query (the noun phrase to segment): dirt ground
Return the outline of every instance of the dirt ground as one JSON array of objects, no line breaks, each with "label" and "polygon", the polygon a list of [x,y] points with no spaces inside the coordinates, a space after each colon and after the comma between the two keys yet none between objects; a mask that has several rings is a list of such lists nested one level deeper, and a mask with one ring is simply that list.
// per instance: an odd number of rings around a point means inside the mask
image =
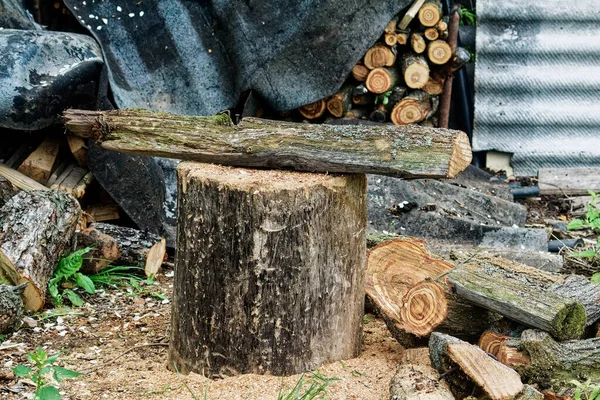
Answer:
[{"label": "dirt ground", "polygon": [[[166,367],[171,304],[167,301],[172,292],[173,272],[166,270],[157,279],[157,284],[142,295],[125,290],[110,289],[88,297],[85,307],[71,310],[50,310],[32,317],[38,324],[34,327],[25,327],[6,339],[0,346],[0,399],[32,398],[33,387],[29,381],[13,377],[12,368],[19,364],[25,364],[29,352],[42,345],[49,353],[60,352],[59,365],[84,373],[81,377],[61,384],[60,388],[64,399],[204,399],[206,389],[206,399],[232,400],[237,399],[277,399],[279,392],[291,389],[302,375],[283,378],[271,376],[247,375],[211,380],[196,374],[185,376],[168,371]],[[358,358],[325,365],[317,372],[329,378],[340,378],[327,389],[330,399],[354,399],[375,400],[388,398],[389,383],[399,362],[403,349],[391,336],[382,320],[368,314],[364,319],[363,350]],[[162,299],[149,292],[161,293],[168,298]]]}]

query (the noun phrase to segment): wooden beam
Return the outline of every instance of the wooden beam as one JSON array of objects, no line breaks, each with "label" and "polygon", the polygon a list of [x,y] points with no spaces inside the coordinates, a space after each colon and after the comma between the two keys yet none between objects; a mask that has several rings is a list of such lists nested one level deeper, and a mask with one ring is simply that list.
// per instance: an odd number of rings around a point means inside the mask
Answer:
[{"label": "wooden beam", "polygon": [[38,182],[42,184],[46,184],[53,170],[58,157],[60,145],[58,140],[48,138],[41,143],[25,160],[18,168],[18,171]]},{"label": "wooden beam", "polygon": [[588,194],[588,189],[600,193],[600,167],[587,167],[583,168],[541,168],[538,172],[538,184],[540,195],[584,195]]},{"label": "wooden beam", "polygon": [[453,177],[468,166],[472,156],[468,138],[464,132],[416,126],[382,126],[307,124],[274,121],[255,118],[244,118],[236,127],[226,114],[206,117],[183,116],[139,110],[98,111],[68,110],[64,114],[65,124],[70,131],[81,137],[93,137],[101,147],[110,150],[142,155],[167,157],[237,166],[294,169],[304,171],[349,173],[358,172],[381,174],[408,178],[423,177]]},{"label": "wooden beam", "polygon": [[50,190],[47,187],[39,183],[20,172],[7,166],[4,164],[0,163],[0,176],[5,178],[18,188],[22,190],[28,191],[35,190]]}]

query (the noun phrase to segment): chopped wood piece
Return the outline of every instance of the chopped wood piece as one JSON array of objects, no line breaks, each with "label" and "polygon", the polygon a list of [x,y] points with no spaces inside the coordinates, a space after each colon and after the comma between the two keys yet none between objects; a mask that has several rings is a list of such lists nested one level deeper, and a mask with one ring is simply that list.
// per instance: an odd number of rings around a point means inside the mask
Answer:
[{"label": "chopped wood piece", "polygon": [[407,86],[410,88],[417,89],[421,88],[429,81],[429,72],[430,72],[428,64],[424,57],[418,56],[411,54],[406,54],[402,56],[401,65],[403,76]]},{"label": "chopped wood piece", "polygon": [[361,64],[358,64],[354,66],[352,70],[352,74],[354,78],[355,79],[360,82],[364,82],[366,79],[370,71],[367,67]]},{"label": "chopped wood piece", "polygon": [[392,50],[387,46],[380,43],[376,44],[367,51],[364,57],[364,65],[370,70],[381,67],[389,66],[393,66],[396,61],[396,56]]},{"label": "chopped wood piece", "polygon": [[67,141],[71,152],[80,167],[87,168],[87,149],[86,142],[81,138],[74,135],[67,135]]},{"label": "chopped wood piece", "polygon": [[17,169],[30,154],[38,147],[40,142],[31,141],[27,141],[18,147],[12,154],[4,164],[12,169]]},{"label": "chopped wood piece", "polygon": [[[506,260],[487,257],[475,257],[470,262],[457,266],[447,276],[459,296],[480,306],[499,313],[523,324],[545,330],[561,340],[579,338],[583,333],[586,323],[586,310],[580,301],[573,300],[579,293],[566,294],[564,288],[573,288],[570,284],[565,285],[560,276]],[[582,291],[587,292],[590,287],[584,287]]]},{"label": "chopped wood piece", "polygon": [[322,99],[312,103],[308,104],[298,108],[298,110],[302,116],[308,119],[315,119],[321,117],[324,113],[326,109],[326,100]]},{"label": "chopped wood piece", "polygon": [[387,25],[385,29],[384,28],[384,33],[388,34],[392,34],[396,32],[397,20],[397,18],[393,18]]},{"label": "chopped wood piece", "polygon": [[487,327],[491,320],[487,312],[462,301],[452,294],[444,276],[436,282],[431,280],[444,274],[451,270],[452,266],[446,262],[432,257],[425,251],[423,242],[416,239],[404,238],[390,240],[377,245],[369,251],[366,276],[366,294],[372,301],[397,340],[405,347],[411,347],[419,343],[412,336],[427,337],[434,329],[466,336],[477,336]]},{"label": "chopped wood piece", "polygon": [[49,190],[49,188],[39,183],[18,171],[9,167],[4,164],[0,163],[0,176],[4,177],[13,184],[17,188],[25,191],[38,190]]},{"label": "chopped wood piece", "polygon": [[498,353],[500,349],[506,342],[509,338],[509,336],[500,334],[494,331],[488,330],[482,334],[478,342],[478,346],[484,351],[492,355],[497,358]]},{"label": "chopped wood piece", "polygon": [[518,350],[518,344],[515,346],[515,338],[512,338],[506,335],[503,335],[493,331],[486,331],[480,338],[478,345],[484,351],[494,356],[499,362],[512,368],[529,364],[530,360],[528,355]]},{"label": "chopped wood piece", "polygon": [[58,140],[48,138],[41,143],[35,151],[31,153],[23,163],[19,166],[18,171],[29,177],[42,185],[46,183],[55,165],[58,156],[60,145]]},{"label": "chopped wood piece", "polygon": [[384,38],[385,44],[391,47],[397,44],[397,37],[395,33],[385,33]]},{"label": "chopped wood piece", "polygon": [[432,95],[439,95],[443,93],[444,83],[445,79],[438,74],[431,74],[431,75],[427,83],[423,86],[423,90],[428,93]]},{"label": "chopped wood piece", "polygon": [[441,65],[447,63],[452,56],[452,52],[449,44],[442,40],[436,40],[428,44],[427,48],[427,52],[428,58],[433,64]]},{"label": "chopped wood piece", "polygon": [[420,9],[418,15],[419,20],[422,25],[427,27],[431,27],[435,26],[440,20],[442,16],[442,8],[440,0],[426,0],[424,4]]},{"label": "chopped wood piece", "polygon": [[427,44],[422,34],[417,33],[413,33],[411,36],[411,46],[415,53],[419,54],[423,53],[426,49],[427,48]]},{"label": "chopped wood piece", "polygon": [[152,246],[149,251],[146,258],[145,267],[145,275],[150,278],[156,275],[162,264],[165,260],[167,256],[166,251],[166,239],[163,238],[157,243]]},{"label": "chopped wood piece", "polygon": [[53,190],[62,190],[72,195],[78,199],[82,198],[88,185],[93,181],[94,177],[90,171],[75,164],[68,166],[65,170],[57,179],[55,183],[50,188]]},{"label": "chopped wood piece", "polygon": [[405,30],[417,14],[425,1],[426,0],[414,0],[413,4],[411,6],[401,21],[397,24],[397,28],[401,30]]},{"label": "chopped wood piece", "polygon": [[394,377],[392,378],[390,386],[390,400],[414,399],[425,400],[455,400],[453,394],[445,381],[439,379],[439,373],[430,366],[418,365],[404,364],[399,366]]},{"label": "chopped wood piece", "polygon": [[436,28],[440,33],[445,32],[448,30],[448,23],[443,19],[442,19],[436,24]]},{"label": "chopped wood piece", "polygon": [[409,37],[409,33],[406,32],[396,33],[397,44],[400,45],[405,45],[408,43]]},{"label": "chopped wood piece", "polygon": [[[328,362],[356,357],[359,353],[364,306],[364,273],[366,249],[366,177],[362,174],[328,175],[272,170],[251,170],[187,162],[178,165],[178,233],[171,332],[168,365],[177,364],[179,371],[209,374],[230,374],[251,373],[281,375],[295,374]],[[201,358],[197,356],[198,347],[207,350]],[[307,347],[307,342],[320,345]]]},{"label": "chopped wood piece", "polygon": [[429,343],[430,355],[433,367],[442,373],[456,367],[460,370],[445,376],[454,393],[461,398],[467,396],[471,391],[473,382],[481,388],[490,399],[497,400],[505,400],[512,399],[523,391],[524,387],[518,373],[488,356],[485,352],[476,346],[439,332],[435,332],[431,334]]},{"label": "chopped wood piece", "polygon": [[93,250],[83,256],[82,272],[88,274],[94,274],[100,271],[121,257],[117,242],[113,237],[107,235],[92,227],[89,227],[77,233],[75,238],[78,248],[93,247]]},{"label": "chopped wood piece", "polygon": [[[109,150],[190,160],[200,160],[232,165],[276,168],[281,167],[313,171],[342,172],[363,172],[407,177],[411,176],[452,177],[469,165],[472,155],[468,137],[463,132],[410,126],[406,127],[308,124],[266,120],[254,118],[243,118],[239,124],[234,126],[226,115],[207,117],[191,117],[137,110],[95,111],[69,110],[65,112],[66,126],[81,135],[91,136],[93,131],[102,135],[96,139],[99,146]],[[425,135],[431,140],[423,141]]]},{"label": "chopped wood piece", "polygon": [[393,123],[397,125],[405,125],[420,122],[424,120],[428,117],[432,107],[432,104],[430,100],[431,96],[423,91],[414,91],[408,95],[393,107],[390,117]]},{"label": "chopped wood piece", "polygon": [[58,263],[73,234],[76,225],[81,215],[81,209],[76,199],[62,191],[40,191],[20,192],[6,203],[0,210],[0,221],[4,221],[0,228],[0,274],[14,284],[29,282],[23,295],[25,308],[32,311],[39,311],[44,304],[48,283]]},{"label": "chopped wood piece", "polygon": [[396,69],[392,68],[374,68],[369,74],[365,82],[367,89],[373,93],[380,94],[392,89],[400,80],[400,76]]},{"label": "chopped wood piece", "polygon": [[354,88],[352,84],[343,86],[340,91],[332,96],[327,100],[327,108],[330,113],[335,117],[340,118],[346,114],[350,108],[352,103],[352,99],[351,94]]},{"label": "chopped wood piece", "polygon": [[589,190],[600,192],[600,167],[583,167],[579,168],[540,168],[538,171],[538,186],[540,191],[540,195],[587,195]]},{"label": "chopped wood piece", "polygon": [[121,254],[120,258],[112,263],[117,265],[134,266],[144,267],[148,253],[154,245],[163,239],[159,236],[148,232],[144,232],[137,229],[104,223],[93,223],[89,228],[94,228],[101,232],[114,238],[117,244],[118,249]]},{"label": "chopped wood piece", "polygon": [[115,204],[95,204],[86,208],[85,212],[89,215],[91,222],[100,222],[116,220],[120,219],[119,207]]},{"label": "chopped wood piece", "polygon": [[423,34],[426,39],[430,41],[434,41],[438,39],[439,37],[439,33],[437,29],[435,28],[428,28],[426,29],[425,29]]}]

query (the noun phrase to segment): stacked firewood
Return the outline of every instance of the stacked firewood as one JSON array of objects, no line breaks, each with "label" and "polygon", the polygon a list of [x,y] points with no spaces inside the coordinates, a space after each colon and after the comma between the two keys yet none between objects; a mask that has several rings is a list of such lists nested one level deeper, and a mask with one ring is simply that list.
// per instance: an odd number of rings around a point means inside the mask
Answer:
[{"label": "stacked firewood", "polygon": [[401,13],[390,21],[378,42],[374,44],[352,70],[351,75],[339,91],[330,97],[312,103],[299,108],[300,114],[307,119],[314,120],[328,114],[336,118],[368,119],[377,122],[385,122],[390,121],[397,125],[424,123],[435,126],[443,126],[437,118],[440,102],[440,97],[445,91],[449,95],[450,88],[445,87],[445,80],[469,60],[470,54],[465,49],[456,47],[456,35],[458,18],[450,22],[448,16],[443,16],[441,3],[437,0],[417,0],[400,20]]},{"label": "stacked firewood", "polygon": [[[414,383],[414,374],[399,373],[414,370],[437,384],[426,393],[437,392],[438,397],[509,399],[516,398],[541,398],[545,395],[569,399],[574,390],[573,380],[590,379],[594,382],[600,381],[600,337],[596,337],[600,310],[600,285],[592,283],[583,276],[551,273],[501,258],[473,254],[450,262],[430,255],[421,239],[397,238],[381,242],[369,251],[366,281],[367,300],[371,308],[383,317],[393,336],[406,348],[421,348],[419,360],[407,360],[392,383],[391,394],[403,398],[401,393],[417,393],[426,386]],[[423,357],[430,362],[429,369],[422,367]]]}]

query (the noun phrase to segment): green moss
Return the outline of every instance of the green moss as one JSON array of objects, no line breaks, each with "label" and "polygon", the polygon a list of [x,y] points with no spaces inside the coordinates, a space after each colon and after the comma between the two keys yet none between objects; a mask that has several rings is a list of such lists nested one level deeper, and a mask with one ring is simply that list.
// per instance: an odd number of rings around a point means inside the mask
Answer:
[{"label": "green moss", "polygon": [[574,303],[569,306],[563,308],[557,315],[553,322],[553,325],[556,330],[555,335],[557,339],[562,340],[580,338],[583,334],[587,319],[585,308],[579,303]]}]

